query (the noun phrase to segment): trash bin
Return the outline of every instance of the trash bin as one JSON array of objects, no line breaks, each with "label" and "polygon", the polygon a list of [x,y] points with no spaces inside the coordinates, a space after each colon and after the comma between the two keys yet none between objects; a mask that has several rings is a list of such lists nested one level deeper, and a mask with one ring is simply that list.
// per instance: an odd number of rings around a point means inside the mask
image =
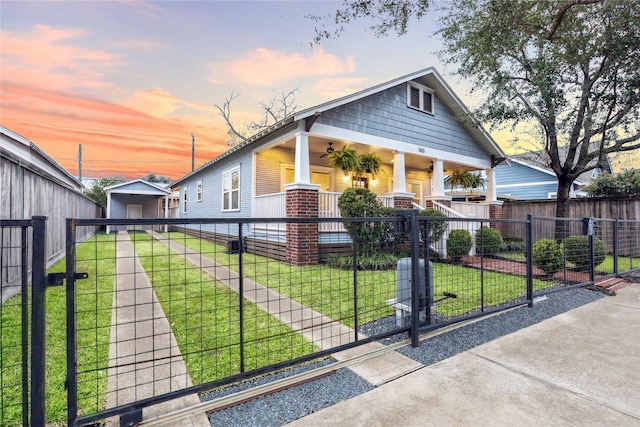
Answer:
[{"label": "trash bin", "polygon": [[[412,295],[411,284],[411,277],[412,259],[408,257],[399,259],[397,263],[397,283],[396,296],[397,302],[411,306]],[[427,307],[427,294],[426,287],[427,283],[425,279],[425,266],[424,259],[419,259],[419,270],[418,279],[419,281],[420,311]],[[430,301],[434,301],[433,282],[433,270],[431,261],[429,261],[430,282],[432,285],[429,290]]]}]

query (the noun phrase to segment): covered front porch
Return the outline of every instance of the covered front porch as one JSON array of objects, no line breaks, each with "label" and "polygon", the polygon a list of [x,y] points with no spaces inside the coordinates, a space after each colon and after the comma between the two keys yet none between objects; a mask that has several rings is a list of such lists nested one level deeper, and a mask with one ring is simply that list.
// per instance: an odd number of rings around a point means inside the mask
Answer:
[{"label": "covered front porch", "polygon": [[[420,147],[411,147],[416,152],[407,152],[354,141],[346,141],[311,135],[307,132],[300,131],[292,138],[254,153],[257,172],[254,176],[253,218],[287,218],[287,192],[302,189],[315,192],[317,200],[317,218],[341,218],[337,200],[345,189],[351,187],[364,187],[376,194],[383,205],[389,207],[422,209],[433,208],[451,217],[472,218],[490,218],[492,206],[498,206],[502,203],[496,199],[495,176],[492,162],[486,159],[478,159]],[[450,173],[462,170],[477,172],[485,176],[485,200],[481,202],[458,202],[446,193],[445,179]],[[347,144],[359,153],[375,153],[381,160],[380,170],[377,174],[367,173],[358,174],[334,168],[330,160],[329,151],[340,149]],[[344,230],[341,223],[320,224],[319,232],[340,232]]]}]

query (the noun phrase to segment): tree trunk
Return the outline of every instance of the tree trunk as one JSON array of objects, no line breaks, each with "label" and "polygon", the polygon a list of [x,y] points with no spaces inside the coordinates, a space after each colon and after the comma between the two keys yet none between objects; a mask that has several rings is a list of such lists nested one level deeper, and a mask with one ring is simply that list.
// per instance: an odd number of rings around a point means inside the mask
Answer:
[{"label": "tree trunk", "polygon": [[[570,191],[572,186],[573,181],[559,179],[558,184],[556,206],[556,218],[569,218]],[[570,233],[568,223],[566,220],[560,219],[556,220],[555,235],[556,240],[561,241],[565,239]]]}]

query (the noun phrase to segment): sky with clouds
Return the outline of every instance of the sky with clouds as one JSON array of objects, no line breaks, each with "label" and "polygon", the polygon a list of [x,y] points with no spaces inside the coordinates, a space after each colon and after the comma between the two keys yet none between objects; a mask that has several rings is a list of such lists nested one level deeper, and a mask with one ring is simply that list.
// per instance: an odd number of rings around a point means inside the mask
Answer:
[{"label": "sky with clouds", "polygon": [[238,125],[260,119],[260,103],[297,87],[298,108],[309,107],[429,66],[435,66],[447,76],[434,54],[437,44],[429,35],[434,27],[426,20],[418,23],[409,36],[377,39],[364,21],[354,25],[339,39],[312,46],[315,23],[307,15],[328,15],[338,8],[342,2],[284,1],[241,2],[235,1],[4,1],[0,2],[1,46],[1,124],[33,141],[72,173],[77,174],[78,145],[82,143],[83,175],[139,177],[149,172],[177,179],[191,170],[191,134],[195,136],[196,167],[226,150],[226,126],[213,105],[221,105],[232,92],[240,95],[233,103],[232,117]]},{"label": "sky with clouds", "polygon": [[[227,128],[216,108],[232,93],[238,94],[232,105],[232,119],[239,125],[260,119],[260,103],[297,87],[297,107],[306,108],[430,66],[435,66],[467,105],[474,106],[467,84],[454,77],[455,70],[438,59],[439,42],[433,35],[437,11],[412,24],[408,36],[377,38],[363,20],[349,26],[340,38],[313,45],[315,23],[308,15],[326,16],[341,6],[340,1],[20,1],[1,0],[0,5],[0,124],[36,143],[74,175],[78,170],[78,144],[83,144],[83,176],[122,176],[135,179],[151,172],[176,179],[191,171],[191,134],[195,137],[196,167],[226,150]],[[495,137],[505,149],[507,137]]]}]

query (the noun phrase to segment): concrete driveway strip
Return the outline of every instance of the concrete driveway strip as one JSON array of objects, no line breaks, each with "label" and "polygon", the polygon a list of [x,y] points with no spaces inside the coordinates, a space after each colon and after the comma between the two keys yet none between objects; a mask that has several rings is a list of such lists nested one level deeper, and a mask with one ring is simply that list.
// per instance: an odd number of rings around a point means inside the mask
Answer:
[{"label": "concrete driveway strip", "polygon": [[289,426],[467,426],[640,426],[640,301],[640,284],[635,284],[619,291],[617,297],[608,297],[575,309],[420,370],[352,399],[322,410],[294,422]]},{"label": "concrete driveway strip", "polygon": [[[107,404],[108,408],[186,388],[192,383],[169,323],[141,264],[136,256],[134,247],[126,231],[120,231],[117,236],[117,259],[109,354]],[[145,419],[201,402],[196,394],[145,408],[143,415]],[[199,426],[211,426],[204,412],[187,418],[177,425],[186,427]],[[107,426],[119,426],[117,417],[107,420]]]}]

